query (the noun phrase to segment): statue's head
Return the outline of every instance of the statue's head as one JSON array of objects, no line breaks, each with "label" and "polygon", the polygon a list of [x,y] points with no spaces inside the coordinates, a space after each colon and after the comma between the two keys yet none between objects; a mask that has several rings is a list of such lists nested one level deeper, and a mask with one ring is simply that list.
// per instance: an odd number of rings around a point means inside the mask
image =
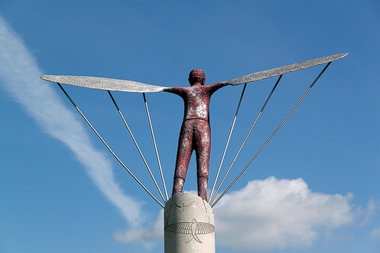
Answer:
[{"label": "statue's head", "polygon": [[189,79],[188,80],[191,86],[195,84],[195,83],[199,83],[204,86],[206,78],[204,71],[200,69],[194,69],[190,72],[189,77]]}]

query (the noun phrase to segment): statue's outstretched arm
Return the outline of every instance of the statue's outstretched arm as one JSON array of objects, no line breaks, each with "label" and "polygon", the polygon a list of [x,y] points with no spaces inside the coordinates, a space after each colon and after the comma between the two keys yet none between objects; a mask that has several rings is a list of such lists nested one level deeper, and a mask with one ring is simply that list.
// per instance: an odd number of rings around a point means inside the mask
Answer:
[{"label": "statue's outstretched arm", "polygon": [[184,87],[166,87],[161,91],[172,93],[178,95],[182,97],[186,95],[186,88]]},{"label": "statue's outstretched arm", "polygon": [[212,94],[219,89],[228,85],[229,85],[228,83],[224,82],[219,82],[215,83],[212,84],[206,86],[210,87],[209,88],[211,93]]},{"label": "statue's outstretched arm", "polygon": [[41,79],[62,84],[66,84],[88,88],[114,91],[135,92],[143,93],[164,91],[164,89],[169,87],[158,86],[147,84],[142,83],[133,81],[116,79],[96,77],[84,76],[78,76],[56,75],[42,75]]}]

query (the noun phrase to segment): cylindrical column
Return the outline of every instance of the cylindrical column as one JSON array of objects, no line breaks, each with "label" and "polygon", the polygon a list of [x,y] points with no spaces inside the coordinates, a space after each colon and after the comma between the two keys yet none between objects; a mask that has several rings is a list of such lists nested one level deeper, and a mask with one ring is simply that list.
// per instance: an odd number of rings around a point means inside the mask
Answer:
[{"label": "cylindrical column", "polygon": [[173,196],[166,204],[164,212],[165,247],[165,253],[215,253],[215,238],[214,215],[212,209],[208,203],[196,195],[189,193],[181,193]]}]

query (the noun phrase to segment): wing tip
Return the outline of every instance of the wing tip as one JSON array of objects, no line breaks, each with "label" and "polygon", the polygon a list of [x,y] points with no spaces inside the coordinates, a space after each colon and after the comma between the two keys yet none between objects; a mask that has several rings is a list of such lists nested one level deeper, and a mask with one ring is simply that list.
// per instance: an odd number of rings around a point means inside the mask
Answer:
[{"label": "wing tip", "polygon": [[344,52],[346,53],[341,53],[336,55],[340,57],[337,59],[340,59],[346,57],[348,54],[348,52]]},{"label": "wing tip", "polygon": [[57,76],[51,75],[42,75],[39,77],[43,80],[52,82],[56,82],[58,80],[55,80],[55,77]]},{"label": "wing tip", "polygon": [[40,75],[40,77],[42,80],[49,81],[53,81],[51,79],[51,75]]}]

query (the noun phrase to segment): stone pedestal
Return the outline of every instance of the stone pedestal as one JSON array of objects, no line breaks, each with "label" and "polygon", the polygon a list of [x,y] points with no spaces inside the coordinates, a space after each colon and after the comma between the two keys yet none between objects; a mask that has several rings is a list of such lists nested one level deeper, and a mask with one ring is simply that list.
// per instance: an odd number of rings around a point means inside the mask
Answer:
[{"label": "stone pedestal", "polygon": [[196,195],[188,193],[183,193],[172,196],[166,204],[164,212],[165,248],[165,253],[215,253],[215,238],[214,215],[212,209],[208,203]]}]

